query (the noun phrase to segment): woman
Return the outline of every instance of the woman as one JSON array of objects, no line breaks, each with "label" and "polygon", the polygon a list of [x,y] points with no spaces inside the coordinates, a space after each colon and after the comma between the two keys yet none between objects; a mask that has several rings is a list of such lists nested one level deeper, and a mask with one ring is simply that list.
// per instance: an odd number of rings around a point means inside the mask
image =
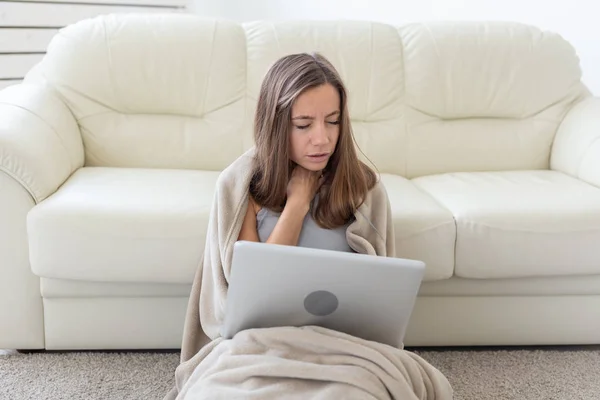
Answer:
[{"label": "woman", "polygon": [[[256,159],[250,189],[250,201],[239,239],[287,245],[296,245],[351,251],[345,238],[345,231],[366,194],[376,183],[376,177],[372,170],[359,160],[355,150],[348,111],[346,90],[335,68],[321,55],[296,54],[279,59],[267,73],[260,91],[255,122]],[[318,192],[318,203],[314,198]]]},{"label": "woman", "polygon": [[176,370],[176,385],[165,399],[235,398],[267,400],[281,398],[351,398],[452,399],[452,391],[448,382],[441,373],[419,357],[399,349],[318,327],[282,327],[246,330],[227,341],[220,336],[220,327],[224,318],[229,275],[234,245],[237,240],[249,240],[286,245],[316,247],[384,256],[394,256],[394,234],[387,194],[374,172],[359,160],[355,150],[348,113],[346,90],[333,66],[320,55],[296,54],[279,59],[266,74],[260,92],[255,119],[255,147],[233,162],[219,177],[210,217],[204,256],[193,283],[185,324],[180,366]]}]

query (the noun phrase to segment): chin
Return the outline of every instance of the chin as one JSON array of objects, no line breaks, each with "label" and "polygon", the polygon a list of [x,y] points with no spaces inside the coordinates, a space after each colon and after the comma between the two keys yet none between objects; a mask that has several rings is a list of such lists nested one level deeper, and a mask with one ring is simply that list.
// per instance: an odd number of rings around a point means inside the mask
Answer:
[{"label": "chin", "polygon": [[310,171],[317,172],[324,170],[326,166],[326,164],[321,166],[311,165],[302,165],[304,168]]},{"label": "chin", "polygon": [[328,161],[321,163],[300,163],[299,165],[307,170],[315,172],[317,172],[321,171],[325,169],[328,163]]}]

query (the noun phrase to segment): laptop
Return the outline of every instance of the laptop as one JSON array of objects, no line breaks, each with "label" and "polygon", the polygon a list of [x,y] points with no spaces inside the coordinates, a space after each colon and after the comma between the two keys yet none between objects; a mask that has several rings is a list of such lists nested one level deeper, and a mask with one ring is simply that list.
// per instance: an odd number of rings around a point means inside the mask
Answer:
[{"label": "laptop", "polygon": [[401,348],[410,318],[424,274],[425,265],[422,261],[325,250],[294,246],[286,246],[256,242],[238,241],[234,246],[224,322],[221,328],[221,336],[228,340],[239,332],[247,329],[292,326],[318,326],[341,332],[367,340]]}]

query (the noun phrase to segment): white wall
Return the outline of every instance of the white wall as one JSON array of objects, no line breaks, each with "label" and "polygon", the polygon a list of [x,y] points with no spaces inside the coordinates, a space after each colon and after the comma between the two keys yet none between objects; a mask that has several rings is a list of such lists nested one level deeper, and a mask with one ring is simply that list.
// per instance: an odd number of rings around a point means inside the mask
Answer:
[{"label": "white wall", "polygon": [[600,95],[600,3],[596,0],[425,0],[304,0],[300,1],[288,0],[194,0],[191,11],[204,15],[232,19],[238,21],[273,19],[353,19],[378,21],[397,25],[408,22],[436,20],[506,20],[526,23],[559,33],[575,47],[580,58],[583,72],[583,80],[596,95]]}]

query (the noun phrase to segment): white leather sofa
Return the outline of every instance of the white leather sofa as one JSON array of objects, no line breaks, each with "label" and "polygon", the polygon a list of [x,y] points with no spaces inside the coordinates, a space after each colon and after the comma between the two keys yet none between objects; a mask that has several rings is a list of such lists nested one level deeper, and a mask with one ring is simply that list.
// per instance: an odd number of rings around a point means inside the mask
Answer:
[{"label": "white leather sofa", "polygon": [[202,254],[213,188],[219,172],[252,144],[252,118],[260,82],[270,64],[287,53],[319,50],[338,67],[350,90],[350,111],[358,144],[380,171],[392,202],[399,256],[425,260],[427,271],[406,340],[408,346],[448,345],[579,344],[600,342],[600,102],[582,83],[578,58],[572,46],[556,34],[513,23],[436,23],[395,26],[366,22],[260,22],[240,24],[185,15],[119,15],[86,20],[63,29],[51,42],[45,59],[29,73],[24,84],[0,91],[0,348],[37,349],[134,349],[179,347],[191,281]]}]

